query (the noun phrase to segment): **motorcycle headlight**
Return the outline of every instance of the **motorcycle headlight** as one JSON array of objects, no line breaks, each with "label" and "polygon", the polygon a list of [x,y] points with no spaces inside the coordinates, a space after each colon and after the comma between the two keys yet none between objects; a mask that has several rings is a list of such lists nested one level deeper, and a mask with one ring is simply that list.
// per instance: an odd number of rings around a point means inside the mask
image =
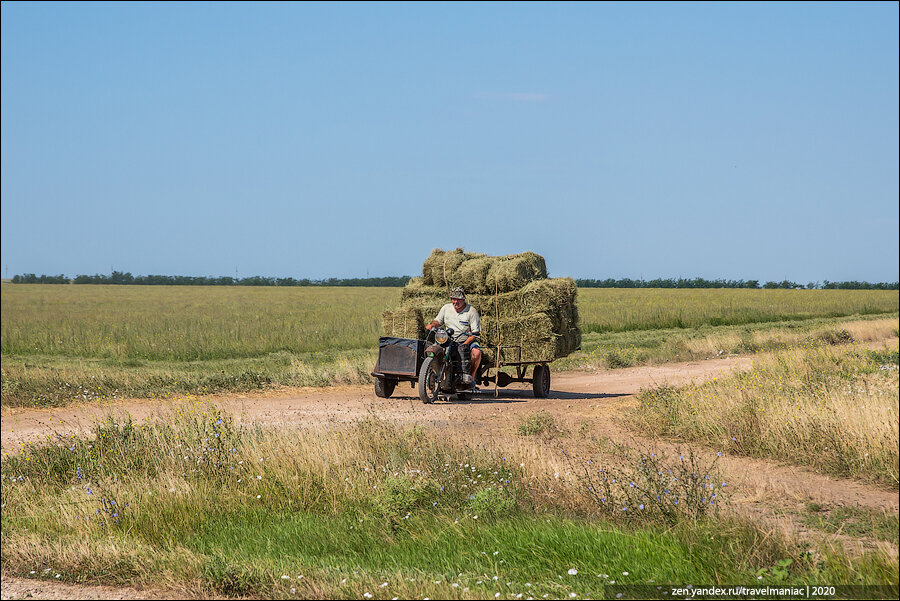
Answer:
[{"label": "motorcycle headlight", "polygon": [[450,336],[444,331],[438,331],[435,335],[435,339],[438,344],[443,344],[447,342]]}]

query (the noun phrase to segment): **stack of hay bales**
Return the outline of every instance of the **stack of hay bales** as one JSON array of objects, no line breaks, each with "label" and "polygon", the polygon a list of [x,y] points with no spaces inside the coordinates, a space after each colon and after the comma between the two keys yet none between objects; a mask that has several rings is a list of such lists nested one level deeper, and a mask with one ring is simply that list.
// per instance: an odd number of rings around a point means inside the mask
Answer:
[{"label": "stack of hay bales", "polygon": [[[505,346],[521,345],[521,361],[547,361],[566,356],[581,346],[581,337],[576,301],[577,287],[571,278],[548,279],[545,260],[533,252],[497,257],[465,252],[461,249],[446,252],[436,248],[424,263],[422,277],[412,278],[402,291],[400,308],[383,313],[384,334],[388,336],[425,338],[424,325],[431,322],[448,299],[450,289],[459,286],[466,290],[467,301],[479,311],[482,323],[481,344],[486,360],[494,364],[497,344]],[[505,349],[502,358],[505,362],[515,360],[515,349]]]}]

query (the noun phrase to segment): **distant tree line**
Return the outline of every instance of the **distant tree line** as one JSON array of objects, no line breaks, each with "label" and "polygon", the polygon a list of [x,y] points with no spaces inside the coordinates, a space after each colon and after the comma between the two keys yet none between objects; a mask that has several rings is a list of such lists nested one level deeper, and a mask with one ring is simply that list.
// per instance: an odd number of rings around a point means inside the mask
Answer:
[{"label": "distant tree line", "polygon": [[113,271],[110,275],[78,275],[71,280],[62,275],[52,276],[29,274],[17,275],[12,278],[12,283],[49,284],[102,284],[125,285],[180,285],[203,286],[321,286],[376,287],[403,287],[409,280],[411,276],[398,276],[355,278],[330,278],[319,280],[257,276],[238,278],[227,276],[177,276],[157,275],[135,276],[128,272]]},{"label": "distant tree line", "polygon": [[847,282],[831,282],[826,280],[821,284],[814,282],[802,284],[786,280],[780,282],[770,281],[761,284],[759,280],[726,280],[722,279],[710,280],[699,278],[688,279],[684,278],[673,278],[646,280],[634,280],[629,278],[619,279],[608,278],[603,280],[593,279],[576,279],[576,285],[583,288],[675,288],[698,289],[726,288],[739,289],[837,289],[898,290],[898,282],[888,283],[874,283],[853,281]]},{"label": "distant tree line", "polygon": [[[218,286],[331,286],[364,287],[403,287],[410,280],[410,276],[397,276],[354,278],[329,278],[319,280],[257,276],[238,278],[227,276],[176,276],[158,275],[134,276],[128,272],[113,271],[110,275],[79,275],[72,279],[62,275],[51,276],[30,274],[16,275],[12,278],[12,283],[42,284],[69,284],[167,285]],[[834,282],[826,280],[822,283],[811,282],[804,285],[787,280],[779,282],[769,281],[761,284],[759,280],[709,280],[702,278],[673,278],[648,280],[618,279],[576,279],[576,284],[583,288],[675,288],[698,289],[728,288],[737,289],[821,289],[864,290],[898,290],[898,282],[888,283],[873,283],[856,281]]]},{"label": "distant tree line", "polygon": [[45,275],[37,276],[34,274],[26,274],[22,275],[15,275],[12,279],[12,283],[28,283],[51,284],[66,284],[70,283],[70,279],[63,275],[51,276]]}]

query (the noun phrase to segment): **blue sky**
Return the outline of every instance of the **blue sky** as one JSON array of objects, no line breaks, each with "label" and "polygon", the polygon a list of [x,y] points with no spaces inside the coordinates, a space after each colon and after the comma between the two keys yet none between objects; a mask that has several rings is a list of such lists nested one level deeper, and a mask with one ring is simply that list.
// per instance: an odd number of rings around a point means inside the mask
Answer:
[{"label": "blue sky", "polygon": [[898,145],[898,3],[402,4],[106,4],[2,3],[2,180],[2,264],[6,273],[108,273],[111,267],[136,274],[265,275],[315,278],[415,274],[432,247],[458,247],[494,255],[531,250],[544,254],[553,277],[696,277],[799,281],[898,280]]}]

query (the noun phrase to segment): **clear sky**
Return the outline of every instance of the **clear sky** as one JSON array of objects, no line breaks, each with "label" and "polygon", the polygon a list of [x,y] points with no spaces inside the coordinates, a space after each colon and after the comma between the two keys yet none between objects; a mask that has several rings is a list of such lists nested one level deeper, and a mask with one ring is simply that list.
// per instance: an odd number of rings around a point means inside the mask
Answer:
[{"label": "clear sky", "polygon": [[458,247],[494,255],[533,250],[545,256],[552,276],[593,277],[687,277],[807,281],[898,280],[898,46],[898,3],[429,4],[2,3],[2,275],[108,273],[111,268],[136,274],[259,275],[319,278],[416,274],[432,247]]}]

